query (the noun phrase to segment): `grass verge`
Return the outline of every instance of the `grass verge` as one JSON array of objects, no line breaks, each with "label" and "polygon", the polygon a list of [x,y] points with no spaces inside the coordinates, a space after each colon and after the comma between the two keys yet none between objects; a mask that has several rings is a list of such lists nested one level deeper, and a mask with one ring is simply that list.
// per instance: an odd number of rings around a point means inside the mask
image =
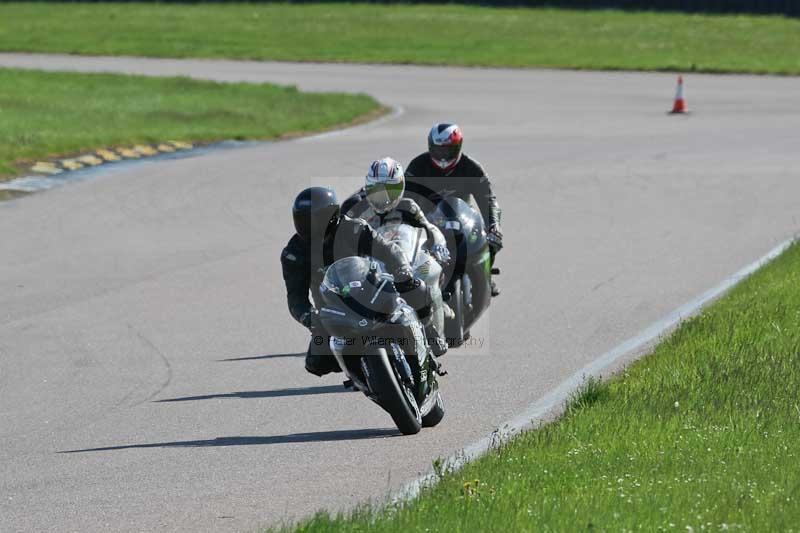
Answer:
[{"label": "grass verge", "polygon": [[437,486],[424,490],[420,498],[403,506],[360,510],[350,517],[320,514],[298,527],[299,531],[621,531],[641,530],[706,531],[796,531],[800,520],[800,397],[800,245],[794,245],[783,255],[735,288],[731,293],[683,325],[651,354],[608,383],[591,382],[571,401],[564,416],[552,424],[524,434],[455,473],[445,473]]},{"label": "grass verge", "polygon": [[336,61],[597,69],[663,70],[800,74],[800,20],[778,16],[731,16],[603,10],[575,10],[532,8],[496,8],[452,5],[286,4],[192,4],[116,3],[112,4],[14,3],[0,5],[0,50],[86,54],[265,59],[303,61]]},{"label": "grass verge", "polygon": [[39,158],[77,153],[108,146],[136,143],[160,142],[173,139],[204,142],[225,139],[268,139],[305,132],[318,131],[353,122],[382,109],[370,96],[327,93],[303,93],[294,88],[268,84],[218,83],[181,78],[156,78],[107,74],[50,73],[0,68],[0,179],[16,174],[26,162]]}]

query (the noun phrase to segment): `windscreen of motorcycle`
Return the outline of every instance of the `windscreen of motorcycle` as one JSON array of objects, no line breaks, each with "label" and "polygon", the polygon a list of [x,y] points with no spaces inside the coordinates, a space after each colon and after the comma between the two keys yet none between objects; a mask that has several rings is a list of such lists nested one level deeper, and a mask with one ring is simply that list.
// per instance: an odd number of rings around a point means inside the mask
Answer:
[{"label": "windscreen of motorcycle", "polygon": [[437,205],[436,209],[427,216],[428,220],[441,229],[445,229],[459,231],[463,230],[470,231],[477,227],[478,231],[483,230],[483,222],[480,216],[468,203],[457,197],[447,197],[440,201]]},{"label": "windscreen of motorcycle", "polygon": [[416,228],[402,223],[390,223],[379,227],[376,231],[386,240],[396,245],[400,248],[410,265],[415,268],[425,261],[426,257],[421,256],[419,252],[426,239],[424,231],[420,228]]},{"label": "windscreen of motorcycle", "polygon": [[448,246],[452,246],[449,241],[451,235],[455,235],[457,242],[463,240],[471,254],[479,252],[486,242],[483,220],[479,213],[466,202],[457,197],[447,197],[438,203],[436,209],[427,215],[428,220],[439,228],[448,240]]},{"label": "windscreen of motorcycle", "polygon": [[329,266],[319,290],[324,303],[328,307],[368,319],[385,319],[394,311],[398,304],[397,297],[392,281],[392,277],[384,272],[381,264],[368,258],[354,256],[341,259]]}]

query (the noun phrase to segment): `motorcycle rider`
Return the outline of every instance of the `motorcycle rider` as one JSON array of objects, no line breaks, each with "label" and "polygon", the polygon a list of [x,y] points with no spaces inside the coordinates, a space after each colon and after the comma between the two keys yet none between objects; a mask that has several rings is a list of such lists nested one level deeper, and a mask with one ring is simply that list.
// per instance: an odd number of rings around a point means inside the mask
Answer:
[{"label": "motorcycle rider", "polygon": [[[307,371],[318,376],[340,370],[328,344],[329,336],[321,325],[318,314],[320,305],[318,288],[323,279],[326,267],[341,258],[357,255],[370,255],[383,262],[389,272],[393,274],[397,291],[405,297],[412,295],[412,291],[422,288],[420,280],[414,278],[412,269],[400,248],[382,238],[363,220],[343,216],[335,192],[327,187],[310,187],[299,193],[294,202],[292,210],[293,220],[296,232],[281,253],[281,264],[286,288],[289,311],[293,318],[310,330],[312,337],[306,356],[305,367]],[[309,291],[314,302],[309,300]]]},{"label": "motorcycle rider", "polygon": [[[428,151],[414,158],[406,168],[407,190],[414,195],[418,195],[434,203],[447,196],[455,196],[469,203],[469,195],[473,196],[484,222],[493,265],[497,254],[503,246],[503,238],[500,222],[501,212],[489,178],[480,164],[462,152],[463,135],[459,125],[452,123],[436,123],[431,129],[428,135]],[[500,292],[493,279],[491,283],[492,296],[497,296]]]},{"label": "motorcycle rider", "polygon": [[[403,196],[405,188],[405,180],[403,168],[397,161],[388,156],[372,162],[365,179],[366,184],[342,204],[342,210],[350,217],[363,219],[376,229],[387,223],[397,222],[424,229],[427,235],[427,242],[432,243],[429,250],[434,259],[444,267],[450,262],[450,255],[445,238],[437,227],[427,220],[421,209],[415,201]],[[430,287],[433,300],[430,316],[423,320],[428,336],[428,341],[436,357],[440,356],[447,352],[446,338],[443,333],[444,327],[444,308],[440,287]]]}]

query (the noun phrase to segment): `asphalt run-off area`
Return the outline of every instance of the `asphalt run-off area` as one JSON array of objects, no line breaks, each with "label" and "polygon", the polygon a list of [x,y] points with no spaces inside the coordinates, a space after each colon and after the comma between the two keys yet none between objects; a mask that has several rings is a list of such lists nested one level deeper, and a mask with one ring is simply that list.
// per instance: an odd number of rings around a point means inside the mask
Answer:
[{"label": "asphalt run-off area", "polygon": [[[106,531],[111,530],[249,530],[306,516],[318,509],[344,509],[367,499],[381,499],[427,472],[435,458],[451,456],[541,400],[591,362],[693,300],[797,233],[798,149],[800,142],[800,81],[792,78],[692,75],[684,77],[690,116],[669,116],[677,76],[665,74],[300,64],[197,60],[161,60],[0,54],[0,66],[187,76],[216,80],[296,84],[303,90],[365,91],[399,112],[377,122],[331,134],[206,153],[201,156],[142,163],[0,205],[0,423],[1,515],[4,530]],[[457,120],[464,130],[466,150],[490,172],[503,212],[505,247],[498,260],[502,292],[472,335],[483,343],[451,351],[442,360],[450,374],[440,380],[448,413],[440,426],[401,438],[388,415],[359,394],[344,391],[339,374],[317,379],[302,370],[307,334],[288,315],[278,255],[292,233],[290,204],[297,191],[311,184],[329,184],[342,196],[355,189],[371,160],[390,155],[405,163],[423,150],[428,127],[438,120]],[[621,356],[605,373],[637,354]]]}]

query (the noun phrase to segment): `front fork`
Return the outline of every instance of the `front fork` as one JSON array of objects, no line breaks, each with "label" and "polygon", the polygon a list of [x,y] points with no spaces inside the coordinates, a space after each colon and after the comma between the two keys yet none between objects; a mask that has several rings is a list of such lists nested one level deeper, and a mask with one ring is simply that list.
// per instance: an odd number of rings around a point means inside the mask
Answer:
[{"label": "front fork", "polygon": [[[431,353],[426,340],[424,328],[419,320],[415,320],[403,325],[407,333],[402,337],[413,342],[413,353],[406,352],[401,345],[396,342],[387,343],[387,354],[395,367],[399,378],[410,383],[420,404],[431,391],[436,389],[436,375],[440,370],[439,365]],[[349,346],[344,339],[332,336],[329,342],[330,349],[342,369],[349,379],[344,383],[345,387],[350,388],[354,387],[369,395],[372,394],[367,384],[361,375],[351,369],[346,362],[351,356],[346,353]]]}]

